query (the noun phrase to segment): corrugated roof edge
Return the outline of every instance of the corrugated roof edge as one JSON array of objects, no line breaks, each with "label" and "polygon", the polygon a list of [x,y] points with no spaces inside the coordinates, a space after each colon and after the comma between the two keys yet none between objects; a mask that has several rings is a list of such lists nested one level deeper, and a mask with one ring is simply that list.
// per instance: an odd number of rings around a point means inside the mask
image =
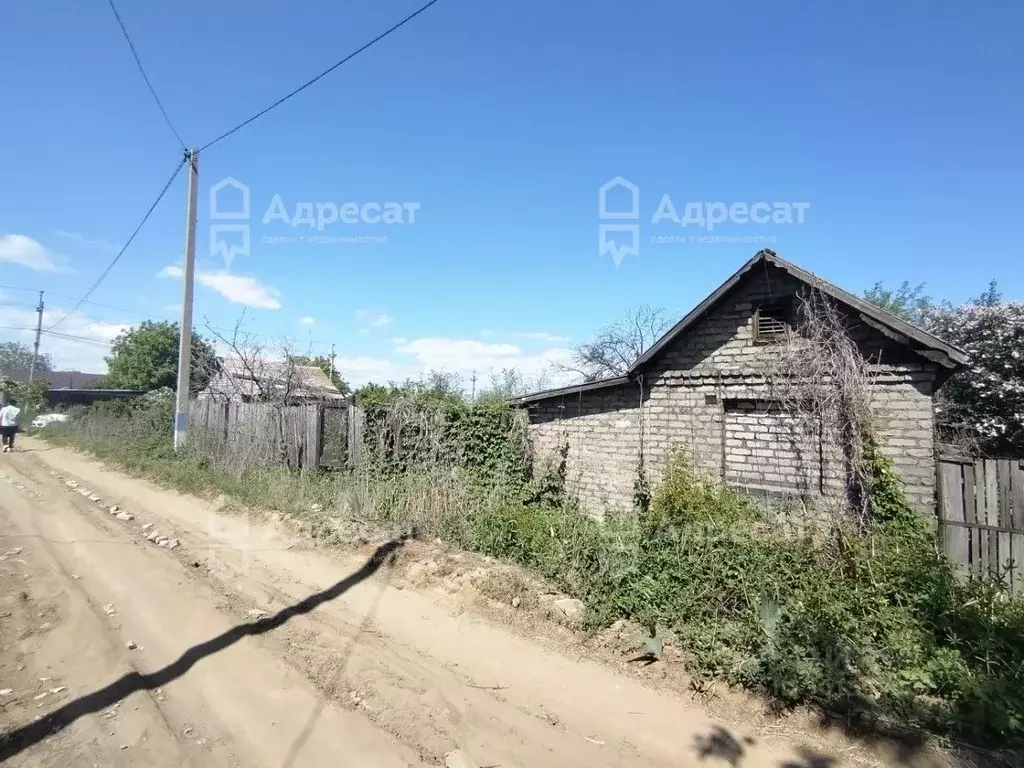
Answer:
[{"label": "corrugated roof edge", "polygon": [[510,403],[514,405],[522,405],[551,398],[618,386],[629,382],[630,376],[619,376],[607,379],[559,388],[544,390],[510,399]]}]

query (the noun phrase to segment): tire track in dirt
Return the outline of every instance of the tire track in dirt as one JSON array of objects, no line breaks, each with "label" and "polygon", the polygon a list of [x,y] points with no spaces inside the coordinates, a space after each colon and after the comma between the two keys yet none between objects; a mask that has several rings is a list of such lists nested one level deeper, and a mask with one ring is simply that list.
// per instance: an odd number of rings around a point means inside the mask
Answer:
[{"label": "tire track in dirt", "polygon": [[[149,673],[130,672],[104,688],[108,675],[80,691],[93,710],[119,699],[122,694],[151,687],[146,681],[160,678],[160,670],[181,668],[186,674],[167,680],[159,697],[167,718],[191,730],[194,737],[202,730],[212,731],[213,738],[193,738],[203,754],[196,764],[280,765],[313,711],[320,707],[320,697],[304,677],[245,637],[228,635],[233,627],[215,606],[221,598],[165,550],[156,548],[101,515],[100,510],[53,487],[53,480],[28,467],[30,461],[13,461],[3,468],[27,490],[4,496],[0,504],[17,527],[53,542],[52,555],[65,571],[83,575],[76,583],[88,592],[91,603],[115,607],[121,623],[117,642],[135,644],[135,667]],[[305,744],[299,764],[366,765],[420,765],[418,758],[357,715],[326,705]],[[201,643],[227,636],[214,657],[204,658]],[[172,756],[165,760],[140,760],[144,764],[182,765],[191,761]],[[39,725],[19,722],[15,737],[37,732]],[[10,741],[0,748],[0,760],[21,745]],[[99,711],[87,711],[75,721],[95,719]],[[214,759],[218,750],[226,760]],[[161,717],[151,712],[151,721]]]},{"label": "tire track in dirt", "polygon": [[[359,620],[313,613],[297,617],[274,633],[260,636],[258,642],[304,673],[323,694],[342,706],[359,712],[418,751],[423,759],[438,762],[457,748],[469,754],[486,754],[493,764],[533,765],[553,754],[567,754],[565,765],[620,765],[618,756],[602,754],[602,744],[567,733],[556,716],[506,703],[498,686],[476,686],[473,681],[402,644],[396,643],[373,625],[373,606]],[[234,617],[251,616],[249,611],[273,612],[295,602],[295,595],[285,593],[266,569],[248,551],[230,546],[209,547],[202,534],[175,525],[174,535],[182,541],[181,549],[161,554],[195,562],[195,553],[207,550],[206,565],[189,575],[208,578],[224,598],[217,606]],[[120,504],[135,511],[136,519],[122,526],[97,505],[87,502],[73,489],[65,495],[84,514],[91,515],[100,525],[135,529],[150,519],[152,513],[127,500]],[[31,465],[21,468],[24,475],[38,483],[59,483],[43,466]],[[80,487],[96,488],[95,482],[65,470],[60,478],[73,478]],[[376,599],[385,591],[387,581],[382,581]],[[348,648],[350,653],[339,655],[338,650]],[[272,548],[287,552],[287,545]]]},{"label": "tire track in dirt", "polygon": [[[0,508],[0,541],[19,541],[20,562],[32,561],[27,587],[34,591],[52,590],[63,603],[46,624],[47,636],[22,636],[15,657],[22,680],[43,670],[48,681],[58,679],[63,683],[48,692],[59,691],[65,703],[91,686],[95,672],[112,677],[137,672],[131,658],[123,652],[111,620],[115,612],[106,613],[81,585],[81,575],[68,571],[55,549],[68,541],[52,542],[40,531],[35,509],[25,515],[25,509],[42,498],[16,476],[0,470],[0,480],[12,490],[4,492]],[[98,764],[120,762],[131,748],[132,759],[152,765],[233,765],[210,754],[202,758],[192,742],[181,742],[159,706],[159,693],[144,691],[92,717],[75,722],[68,737],[54,739],[41,750],[48,758],[31,757],[25,764]],[[3,731],[13,730],[19,719],[26,719],[24,711],[4,718]],[[52,695],[29,712],[34,723],[40,718],[38,712],[56,698]],[[91,544],[112,544],[116,541],[102,537],[91,540]],[[4,572],[5,594],[12,574]],[[13,766],[21,763],[17,755],[10,755]],[[74,667],[65,663],[69,657],[75,658]]]}]

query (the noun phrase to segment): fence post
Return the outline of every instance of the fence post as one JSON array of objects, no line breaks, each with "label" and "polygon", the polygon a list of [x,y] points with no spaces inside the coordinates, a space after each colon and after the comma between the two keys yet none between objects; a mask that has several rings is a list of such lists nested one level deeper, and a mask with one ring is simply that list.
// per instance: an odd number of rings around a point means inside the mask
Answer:
[{"label": "fence post", "polygon": [[361,437],[362,430],[357,422],[359,415],[359,410],[355,403],[355,397],[350,399],[347,408],[347,462],[350,469],[354,469],[358,466],[361,447]]},{"label": "fence post", "polygon": [[326,404],[321,404],[317,407],[316,422],[317,448],[315,456],[315,462],[314,467],[319,468],[323,462],[326,412]]}]

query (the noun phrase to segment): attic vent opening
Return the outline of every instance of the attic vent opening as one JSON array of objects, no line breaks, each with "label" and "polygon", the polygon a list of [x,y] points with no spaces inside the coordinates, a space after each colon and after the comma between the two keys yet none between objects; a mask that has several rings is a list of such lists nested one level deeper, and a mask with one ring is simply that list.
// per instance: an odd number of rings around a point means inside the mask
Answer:
[{"label": "attic vent opening", "polygon": [[778,302],[770,304],[761,305],[756,311],[754,317],[754,342],[760,344],[768,344],[785,342],[790,329],[791,307],[790,302]]}]

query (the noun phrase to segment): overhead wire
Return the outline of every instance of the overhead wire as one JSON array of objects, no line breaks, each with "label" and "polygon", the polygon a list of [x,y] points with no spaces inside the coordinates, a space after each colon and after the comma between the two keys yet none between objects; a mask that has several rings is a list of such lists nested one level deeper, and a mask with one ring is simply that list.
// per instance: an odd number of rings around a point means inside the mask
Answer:
[{"label": "overhead wire", "polygon": [[134,58],[135,62],[144,81],[165,120],[166,124],[174,135],[182,149],[186,149],[185,143],[173,124],[146,72],[134,44],[123,20],[113,0],[108,0],[109,5]]},{"label": "overhead wire", "polygon": [[440,0],[431,0],[390,27],[365,44],[271,104],[217,137],[201,147],[199,151],[203,152],[268,113],[348,62],[417,17]]},{"label": "overhead wire", "polygon": [[[164,196],[183,166],[190,158],[190,153],[170,118],[147,74],[125,24],[113,0],[107,1],[128,45],[141,75],[168,126],[186,154],[175,168],[167,182],[134,231],[97,280],[81,298],[68,297],[77,303],[52,325],[47,328],[45,332],[51,332],[79,309],[106,278],[138,234]],[[210,148],[275,109],[353,59],[413,20],[440,0],[430,0],[428,2],[395,23],[366,43],[269,105],[202,146],[200,152]]]},{"label": "overhead wire", "polygon": [[114,257],[98,278],[82,297],[77,300],[75,305],[58,320],[45,330],[52,330],[62,323],[85,303],[99,285],[103,282],[134,240],[170,187],[187,158],[183,157],[178,163],[170,177],[124,245]]}]

